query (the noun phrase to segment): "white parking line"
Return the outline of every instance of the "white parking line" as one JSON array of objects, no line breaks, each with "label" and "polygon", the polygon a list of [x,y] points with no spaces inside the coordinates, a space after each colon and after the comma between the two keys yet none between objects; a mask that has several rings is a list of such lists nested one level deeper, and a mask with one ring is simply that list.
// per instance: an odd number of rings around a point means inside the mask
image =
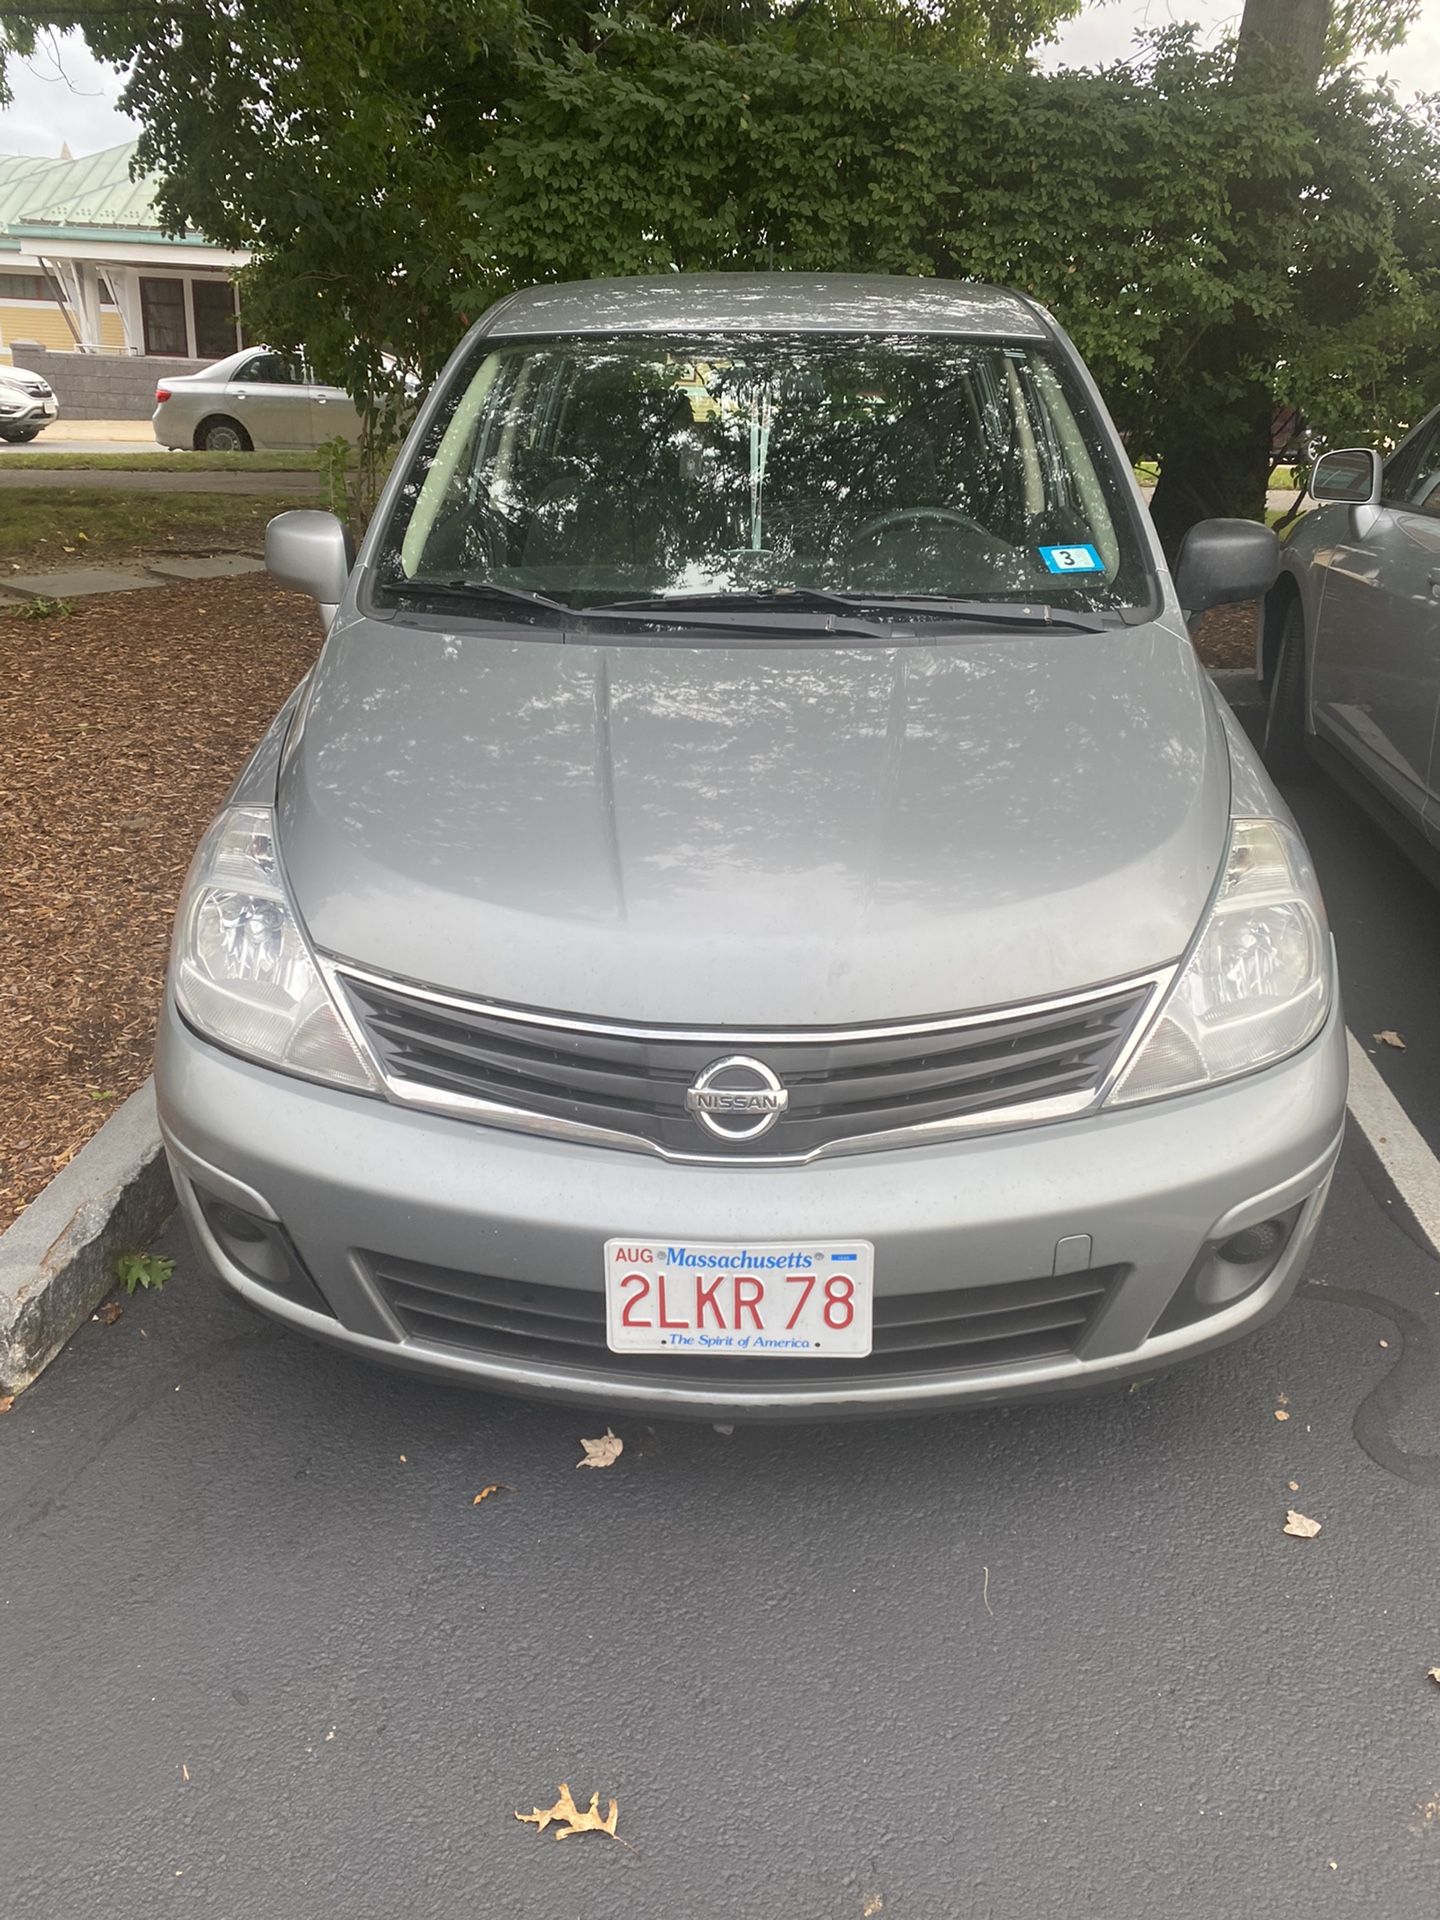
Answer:
[{"label": "white parking line", "polygon": [[1348,1107],[1434,1250],[1440,1255],[1440,1162],[1411,1121],[1355,1035],[1347,1030],[1350,1077]]}]

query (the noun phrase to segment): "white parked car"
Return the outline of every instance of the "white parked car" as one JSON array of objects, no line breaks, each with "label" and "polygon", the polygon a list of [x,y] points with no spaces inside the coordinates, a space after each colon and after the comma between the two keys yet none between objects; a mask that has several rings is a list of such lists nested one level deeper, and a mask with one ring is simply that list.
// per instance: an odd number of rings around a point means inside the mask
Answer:
[{"label": "white parked car", "polygon": [[167,449],[229,452],[311,448],[339,436],[356,443],[361,435],[361,416],[345,390],[321,383],[298,356],[252,346],[195,373],[167,378],[158,383],[152,421],[157,441]]},{"label": "white parked car", "polygon": [[58,418],[59,406],[51,386],[42,376],[21,367],[0,365],[0,441],[22,442],[34,439],[42,429]]}]

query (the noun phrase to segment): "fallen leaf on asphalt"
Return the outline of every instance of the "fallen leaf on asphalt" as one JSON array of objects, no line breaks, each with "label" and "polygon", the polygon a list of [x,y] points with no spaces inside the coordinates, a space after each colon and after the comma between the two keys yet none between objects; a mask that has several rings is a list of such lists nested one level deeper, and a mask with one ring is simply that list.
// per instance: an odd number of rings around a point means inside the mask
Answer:
[{"label": "fallen leaf on asphalt", "polygon": [[866,1897],[861,1910],[863,1920],[871,1920],[871,1917],[883,1913],[884,1903],[882,1895],[877,1894]]},{"label": "fallen leaf on asphalt", "polygon": [[1381,1349],[1388,1349],[1390,1343],[1385,1339],[1380,1339],[1378,1344]]},{"label": "fallen leaf on asphalt", "polygon": [[607,1427],[605,1435],[597,1439],[581,1438],[580,1443],[584,1451],[584,1457],[576,1463],[577,1468],[606,1468],[612,1465],[623,1450],[623,1440]]},{"label": "fallen leaf on asphalt", "polygon": [[182,1762],[181,1771],[183,1780],[189,1783],[190,1777],[188,1766]]},{"label": "fallen leaf on asphalt", "polygon": [[124,1306],[117,1300],[111,1300],[103,1304],[92,1317],[106,1326],[114,1325],[123,1316]]},{"label": "fallen leaf on asphalt", "polygon": [[1291,1479],[1287,1484],[1288,1490],[1293,1492],[1299,1490],[1299,1483]]},{"label": "fallen leaf on asphalt", "polygon": [[5,1396],[0,1396],[0,1415],[8,1413],[14,1405],[14,1395],[7,1395]]},{"label": "fallen leaf on asphalt", "polygon": [[592,1794],[588,1810],[582,1812],[577,1808],[568,1785],[560,1783],[556,1804],[548,1809],[535,1808],[530,1815],[514,1812],[517,1820],[535,1825],[538,1832],[544,1832],[554,1821],[567,1823],[557,1826],[555,1838],[562,1839],[582,1831],[599,1831],[617,1838],[618,1805],[614,1798],[610,1799],[606,1815],[602,1818],[598,1811],[599,1793]]},{"label": "fallen leaf on asphalt", "polygon": [[1437,1685],[1440,1685],[1440,1665],[1427,1670],[1427,1677],[1431,1678]]},{"label": "fallen leaf on asphalt", "polygon": [[495,1483],[484,1487],[473,1497],[472,1506],[478,1506],[486,1500],[501,1491],[513,1491],[503,1483]]},{"label": "fallen leaf on asphalt", "polygon": [[1278,1421],[1288,1421],[1291,1417],[1288,1411],[1282,1408],[1277,1408],[1274,1413],[1274,1418]]},{"label": "fallen leaf on asphalt", "polygon": [[1283,1392],[1277,1395],[1277,1401],[1280,1406],[1289,1406],[1289,1400],[1288,1395]]},{"label": "fallen leaf on asphalt", "polygon": [[1395,1030],[1386,1029],[1373,1035],[1374,1040],[1378,1043],[1397,1050],[1406,1050],[1406,1044],[1402,1037]]},{"label": "fallen leaf on asphalt", "polygon": [[1287,1512],[1287,1519],[1283,1530],[1285,1534],[1302,1539],[1310,1539],[1316,1537],[1321,1530],[1321,1523],[1291,1508]]}]

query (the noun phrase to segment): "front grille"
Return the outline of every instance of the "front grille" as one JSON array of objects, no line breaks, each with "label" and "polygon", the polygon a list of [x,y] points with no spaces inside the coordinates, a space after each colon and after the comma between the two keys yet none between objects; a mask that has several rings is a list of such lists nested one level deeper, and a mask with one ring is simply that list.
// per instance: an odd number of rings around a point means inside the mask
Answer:
[{"label": "front grille", "polygon": [[964,1289],[875,1297],[872,1354],[864,1359],[756,1359],[742,1355],[613,1354],[606,1345],[605,1299],[601,1293],[474,1274],[368,1253],[360,1256],[408,1336],[475,1355],[513,1359],[594,1374],[661,1379],[670,1384],[788,1384],[920,1375],[997,1367],[1073,1353],[1120,1267]]},{"label": "front grille", "polygon": [[[506,1007],[440,1002],[399,985],[339,969],[338,976],[387,1078],[405,1083],[406,1097],[459,1096],[635,1138],[674,1156],[733,1160],[805,1157],[832,1143],[971,1116],[982,1117],[1061,1098],[1078,1111],[1098,1092],[1152,991],[1152,982],[1133,983],[1071,1004],[1021,1007],[972,1021],[870,1029],[861,1037],[763,1032],[693,1034],[664,1028],[638,1032],[615,1025],[542,1024]],[[686,1094],[706,1067],[740,1052],[767,1065],[788,1092],[789,1106],[770,1129],[752,1140],[718,1139],[686,1108]]]}]

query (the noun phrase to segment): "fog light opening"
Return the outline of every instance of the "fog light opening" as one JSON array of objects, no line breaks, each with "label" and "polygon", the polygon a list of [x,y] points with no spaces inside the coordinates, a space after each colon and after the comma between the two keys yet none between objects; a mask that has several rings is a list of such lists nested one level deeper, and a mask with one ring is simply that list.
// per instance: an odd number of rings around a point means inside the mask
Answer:
[{"label": "fog light opening", "polygon": [[1245,1229],[1220,1244],[1216,1250],[1218,1259],[1230,1265],[1245,1267],[1268,1261],[1282,1248],[1288,1237],[1290,1222],[1282,1216]]},{"label": "fog light opening", "polygon": [[1286,1251],[1303,1207],[1299,1206],[1205,1246],[1152,1333],[1162,1334],[1190,1325],[1232,1306],[1266,1282]]},{"label": "fog light opening", "polygon": [[282,1225],[249,1212],[197,1186],[195,1192],[205,1223],[225,1259],[252,1281],[313,1310],[329,1314],[331,1310],[311,1278]]}]

